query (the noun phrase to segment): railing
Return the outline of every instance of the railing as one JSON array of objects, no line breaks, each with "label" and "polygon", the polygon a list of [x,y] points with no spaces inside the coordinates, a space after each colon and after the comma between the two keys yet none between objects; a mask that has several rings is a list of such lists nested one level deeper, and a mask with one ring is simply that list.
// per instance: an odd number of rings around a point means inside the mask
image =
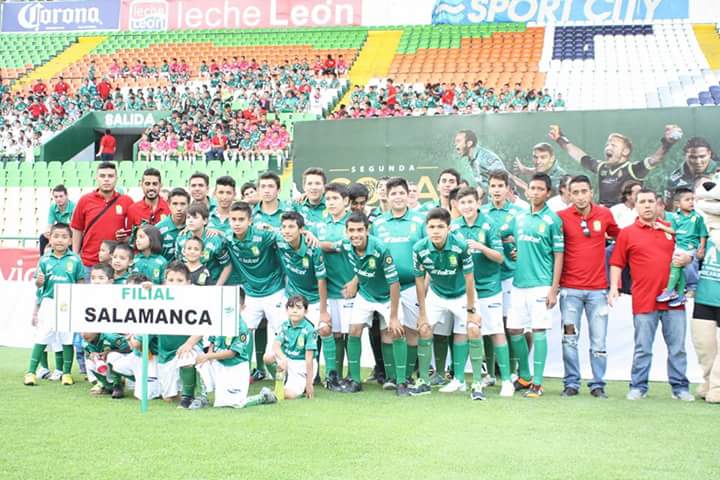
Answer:
[{"label": "railing", "polygon": [[[0,236],[0,247],[12,247],[12,246],[24,248],[37,247],[38,237]],[[16,245],[12,245],[13,242]]]}]

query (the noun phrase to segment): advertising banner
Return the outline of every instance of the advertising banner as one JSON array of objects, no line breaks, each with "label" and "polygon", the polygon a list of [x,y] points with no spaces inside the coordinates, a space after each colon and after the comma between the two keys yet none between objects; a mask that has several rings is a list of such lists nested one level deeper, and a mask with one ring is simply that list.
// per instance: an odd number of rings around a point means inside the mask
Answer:
[{"label": "advertising banner", "polygon": [[34,1],[8,2],[2,4],[2,16],[1,31],[6,33],[11,32],[37,32],[117,30],[119,25],[120,11],[120,0],[88,0],[86,1],[65,1],[43,2]]},{"label": "advertising banner", "polygon": [[311,27],[360,25],[362,21],[362,0],[176,0],[122,0],[121,30],[134,31],[158,31],[188,29],[217,29]]},{"label": "advertising banner", "polygon": [[549,23],[575,21],[615,21],[630,22],[634,20],[648,21],[667,19],[687,19],[689,15],[689,0],[589,0],[585,1],[575,0],[437,0],[432,15],[432,24],[462,24],[486,22],[530,22]]}]

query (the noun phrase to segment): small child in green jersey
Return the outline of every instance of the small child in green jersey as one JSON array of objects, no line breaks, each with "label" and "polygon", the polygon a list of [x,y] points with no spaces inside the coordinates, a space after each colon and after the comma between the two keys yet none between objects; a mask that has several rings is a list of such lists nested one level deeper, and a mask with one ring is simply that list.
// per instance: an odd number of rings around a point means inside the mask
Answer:
[{"label": "small child in green jersey", "polygon": [[99,262],[104,263],[110,264],[114,250],[118,244],[118,242],[114,240],[104,240],[101,244],[98,254]]},{"label": "small child in green jersey", "polygon": [[32,352],[28,370],[24,377],[24,384],[30,386],[37,385],[37,380],[35,372],[45,349],[48,344],[58,343],[62,345],[63,354],[62,379],[62,385],[72,385],[74,381],[71,374],[74,353],[73,348],[73,334],[69,332],[57,332],[52,329],[52,318],[55,311],[54,286],[63,283],[82,283],[84,279],[84,268],[79,256],[69,250],[73,233],[67,224],[58,223],[51,228],[49,242],[52,250],[49,254],[42,257],[39,262],[36,273],[35,282],[37,288],[35,308],[31,324],[36,328],[36,340]]},{"label": "small child in green jersey", "polygon": [[190,272],[190,279],[192,284],[198,286],[207,286],[210,282],[210,272],[201,261],[202,254],[204,247],[204,242],[198,237],[193,236],[185,241],[183,248],[184,263]]},{"label": "small child in green jersey", "polygon": [[131,247],[124,243],[119,243],[113,251],[111,263],[114,273],[113,280],[113,284],[126,284],[132,265],[134,255]]},{"label": "small child in green jersey", "polygon": [[686,302],[685,290],[686,286],[686,276],[689,272],[692,278],[698,278],[696,260],[704,257],[705,249],[708,233],[703,217],[694,210],[694,194],[691,189],[682,187],[675,190],[674,197],[674,203],[678,208],[670,217],[671,228],[666,229],[667,234],[675,233],[675,245],[674,256],[682,254],[692,257],[691,263],[684,267],[677,267],[671,264],[669,279],[665,290],[655,299],[659,302],[668,302],[668,306],[675,307],[682,305]]},{"label": "small child in green jersey", "polygon": [[283,393],[286,400],[295,399],[305,394],[308,399],[312,399],[314,395],[313,381],[318,368],[316,359],[317,355],[317,343],[318,335],[313,325],[306,317],[308,302],[302,295],[294,295],[288,299],[286,306],[288,318],[282,325],[278,331],[273,344],[273,350],[265,354],[264,359],[268,369],[274,378],[284,374],[285,378]]},{"label": "small child in green jersey", "polygon": [[162,255],[162,237],[158,229],[153,225],[145,224],[136,231],[135,246],[139,253],[135,256],[132,268],[133,273],[141,273],[147,277],[153,284],[161,284],[164,277],[164,270],[168,262]]},{"label": "small child in green jersey", "polygon": [[[208,340],[210,344],[206,353],[199,353],[196,358],[196,369],[200,376],[207,392],[214,392],[214,407],[227,407],[240,408],[274,403],[278,400],[268,387],[263,387],[258,395],[248,396],[250,381],[250,348],[249,329],[241,317],[239,324],[239,328],[236,336],[221,337],[211,336]],[[242,288],[238,286],[240,309],[244,307],[245,293]],[[202,408],[205,404],[198,398],[190,404],[190,409]]]},{"label": "small child in green jersey", "polygon": [[[89,394],[96,395],[108,394],[112,392],[112,385],[109,385],[106,379],[107,375],[105,360],[106,353],[104,349],[102,334],[92,333],[83,333],[83,347],[88,381],[93,385]],[[103,263],[98,263],[91,268],[90,273],[90,284],[112,284],[113,275],[114,273],[109,264]],[[102,370],[102,373],[98,373],[98,369]]]}]

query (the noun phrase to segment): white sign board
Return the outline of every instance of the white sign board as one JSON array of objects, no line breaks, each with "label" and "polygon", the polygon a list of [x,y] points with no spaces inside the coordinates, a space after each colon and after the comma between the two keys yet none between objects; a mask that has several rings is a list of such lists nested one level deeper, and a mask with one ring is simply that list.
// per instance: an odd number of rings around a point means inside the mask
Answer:
[{"label": "white sign board", "polygon": [[137,285],[60,284],[55,289],[55,327],[56,331],[81,332],[183,335],[203,335],[234,336],[238,333],[239,305],[238,289],[233,287],[154,286],[149,289]]}]

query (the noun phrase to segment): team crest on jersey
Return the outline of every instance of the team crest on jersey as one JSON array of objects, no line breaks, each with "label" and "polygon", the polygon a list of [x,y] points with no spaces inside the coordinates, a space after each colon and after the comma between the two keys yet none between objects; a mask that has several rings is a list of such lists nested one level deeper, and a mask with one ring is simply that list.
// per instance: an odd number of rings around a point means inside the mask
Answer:
[{"label": "team crest on jersey", "polygon": [[309,261],[308,257],[303,257],[302,263],[304,268],[308,268],[309,266]]},{"label": "team crest on jersey", "polygon": [[375,269],[376,267],[376,262],[374,258],[370,258],[368,262],[368,267],[371,269]]},{"label": "team crest on jersey", "polygon": [[66,264],[66,270],[69,274],[70,273],[72,272],[74,267],[72,262],[68,261]]},{"label": "team crest on jersey", "polygon": [[224,340],[225,344],[225,348],[229,348],[232,342],[232,337],[230,336],[226,336]]},{"label": "team crest on jersey", "polygon": [[451,255],[450,257],[449,255],[449,262],[452,267],[458,266],[457,265],[457,258],[455,255]]},{"label": "team crest on jersey", "polygon": [[255,256],[259,256],[260,252],[259,248],[256,246],[252,246],[251,249],[252,254]]},{"label": "team crest on jersey", "polygon": [[117,215],[122,215],[123,213],[123,207],[120,205],[116,205],[115,210]]},{"label": "team crest on jersey", "polygon": [[593,227],[594,231],[599,232],[601,231],[601,228],[602,224],[600,220],[595,220],[593,223]]},{"label": "team crest on jersey", "polygon": [[538,232],[542,234],[543,233],[545,232],[545,223],[540,223],[538,226]]},{"label": "team crest on jersey", "polygon": [[413,224],[410,225],[410,230],[412,233],[416,232],[417,228],[417,225],[413,223]]},{"label": "team crest on jersey", "polygon": [[512,216],[511,214],[507,214],[505,218],[505,222],[510,222],[512,220]]},{"label": "team crest on jersey", "polygon": [[305,346],[305,340],[304,336],[300,336],[297,340],[296,345],[298,349],[303,349]]},{"label": "team crest on jersey", "polygon": [[160,269],[156,268],[157,269],[153,269],[153,277],[159,277],[160,275]]},{"label": "team crest on jersey", "polygon": [[198,282],[203,285],[206,283],[207,278],[207,274],[203,273],[201,273],[198,278]]},{"label": "team crest on jersey", "polygon": [[386,263],[389,265],[393,263],[393,261],[392,257],[388,256],[387,258],[386,256]]},{"label": "team crest on jersey", "polygon": [[247,335],[245,334],[241,334],[240,337],[240,342],[242,343],[246,343],[248,339]]},{"label": "team crest on jersey", "polygon": [[485,242],[485,231],[481,230],[478,233],[478,241],[481,242]]},{"label": "team crest on jersey", "polygon": [[204,249],[202,253],[202,257],[203,263],[207,262],[209,260],[210,254],[209,250],[208,249]]}]

